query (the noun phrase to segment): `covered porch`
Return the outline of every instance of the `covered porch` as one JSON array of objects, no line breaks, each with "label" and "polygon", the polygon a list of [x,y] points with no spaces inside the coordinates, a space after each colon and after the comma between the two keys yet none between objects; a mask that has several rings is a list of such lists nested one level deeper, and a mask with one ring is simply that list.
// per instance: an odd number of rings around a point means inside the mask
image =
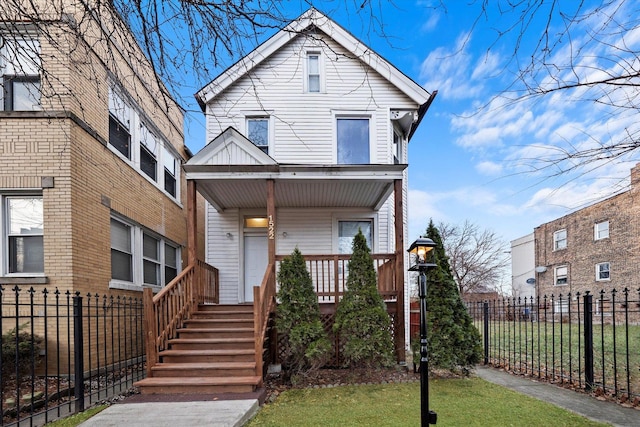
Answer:
[{"label": "covered porch", "polygon": [[[237,278],[240,297],[238,303],[252,303],[257,326],[266,333],[268,318],[275,308],[276,278],[279,264],[291,251],[292,239],[291,218],[309,216],[309,210],[333,209],[350,209],[377,212],[383,207],[391,210],[388,243],[381,245],[379,237],[372,249],[372,255],[378,276],[378,288],[386,303],[388,312],[392,320],[397,359],[402,362],[405,357],[405,325],[404,210],[402,204],[402,181],[405,165],[235,165],[186,164],[189,199],[194,199],[199,192],[219,214],[241,210],[264,212],[266,221],[266,245],[264,252],[265,261],[258,280],[252,283],[246,274],[246,263],[259,263],[260,256],[246,247],[238,249],[239,271],[245,271],[245,277],[240,273]],[[313,281],[320,305],[323,323],[329,329],[347,282],[349,254],[319,250],[307,241],[307,246],[301,249]],[[189,254],[194,257],[196,244],[195,223],[197,215],[194,203],[189,203],[190,231]],[[332,362],[339,363],[339,345],[336,337],[336,356]],[[216,269],[222,269],[216,260],[207,259]],[[228,255],[233,258],[232,244],[228,244]],[[373,251],[376,245],[385,247],[383,251]],[[248,246],[246,238],[237,244]],[[238,226],[237,233],[242,234],[242,226]],[[313,239],[313,234],[309,231],[307,239]]]}]

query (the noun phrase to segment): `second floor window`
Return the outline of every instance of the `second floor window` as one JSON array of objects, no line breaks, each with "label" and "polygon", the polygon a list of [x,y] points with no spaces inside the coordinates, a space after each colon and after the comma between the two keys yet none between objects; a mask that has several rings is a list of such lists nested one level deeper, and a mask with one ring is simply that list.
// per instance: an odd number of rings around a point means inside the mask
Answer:
[{"label": "second floor window", "polygon": [[594,227],[594,240],[597,240],[604,239],[609,237],[609,221],[605,221],[597,223],[596,223]]},{"label": "second floor window", "polygon": [[37,273],[44,273],[43,225],[44,221],[43,208],[43,200],[40,195],[36,196],[11,195],[5,196],[0,196],[2,208],[0,217],[5,225],[0,230],[4,230],[3,243],[0,254],[6,251],[3,261],[2,271],[8,274],[23,275]]},{"label": "second floor window", "polygon": [[567,233],[566,228],[562,230],[556,231],[553,235],[553,245],[554,243],[553,249],[556,250],[565,249],[567,246]]},{"label": "second floor window", "polygon": [[370,163],[370,141],[369,118],[337,118],[337,160],[338,164],[366,164]]},{"label": "second floor window", "polygon": [[180,167],[179,158],[169,149],[170,145],[161,137],[159,132],[151,122],[143,116],[142,112],[132,107],[132,101],[127,99],[117,90],[110,88],[109,95],[109,136],[108,147],[144,176],[175,199],[179,199],[179,189],[177,184],[180,179]]},{"label": "second floor window", "polygon": [[269,154],[269,117],[253,117],[247,119],[247,138],[255,145],[262,150],[265,154]]},{"label": "second floor window", "polygon": [[40,44],[37,39],[26,37],[4,37],[0,34],[0,72],[2,88],[0,95],[0,109],[7,111],[32,111],[41,109],[41,90],[40,71],[41,67]]}]

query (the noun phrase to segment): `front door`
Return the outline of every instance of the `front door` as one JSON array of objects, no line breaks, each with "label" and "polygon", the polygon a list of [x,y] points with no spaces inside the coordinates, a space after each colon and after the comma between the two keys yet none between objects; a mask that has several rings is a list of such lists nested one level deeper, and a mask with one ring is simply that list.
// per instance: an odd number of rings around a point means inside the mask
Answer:
[{"label": "front door", "polygon": [[260,286],[268,264],[268,243],[266,234],[245,234],[244,239],[244,302],[253,302],[253,286]]}]

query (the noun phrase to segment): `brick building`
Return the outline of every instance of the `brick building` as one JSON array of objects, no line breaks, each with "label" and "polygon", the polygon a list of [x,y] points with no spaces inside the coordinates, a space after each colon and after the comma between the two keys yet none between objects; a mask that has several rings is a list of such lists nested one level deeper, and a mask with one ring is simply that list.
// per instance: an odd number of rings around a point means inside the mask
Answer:
[{"label": "brick building", "polygon": [[[640,162],[631,171],[631,185],[629,190],[535,228],[535,255],[537,295],[541,298],[553,295],[557,297],[561,294],[565,297],[570,293],[574,298],[577,292],[583,294],[586,290],[597,295],[602,290],[608,293],[614,289],[621,291],[625,288],[636,290],[640,284],[640,227],[638,221],[640,210]],[[556,307],[561,312],[564,307]]]},{"label": "brick building", "polygon": [[7,290],[14,287],[42,289],[141,297],[143,285],[159,289],[175,277],[187,262],[187,190],[182,165],[191,156],[184,144],[183,112],[157,78],[133,36],[106,2],[99,2],[90,14],[77,0],[66,0],[61,2],[24,2],[24,10],[2,11],[0,26],[0,77],[3,88],[0,99],[0,218],[2,243],[0,247],[0,286]]}]

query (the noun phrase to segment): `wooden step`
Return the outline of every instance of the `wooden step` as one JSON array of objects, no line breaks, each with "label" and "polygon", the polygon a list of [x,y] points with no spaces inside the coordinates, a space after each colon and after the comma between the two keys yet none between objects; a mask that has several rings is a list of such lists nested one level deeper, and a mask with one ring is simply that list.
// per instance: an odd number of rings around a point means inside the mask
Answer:
[{"label": "wooden step", "polygon": [[189,350],[224,349],[254,349],[255,341],[253,337],[238,338],[234,337],[235,338],[180,338],[169,340],[169,346],[171,350]]},{"label": "wooden step", "polygon": [[254,319],[253,312],[241,312],[231,311],[227,312],[219,311],[215,312],[211,311],[197,311],[192,314],[192,319],[210,319],[229,320],[234,319],[249,321]]},{"label": "wooden step", "polygon": [[253,313],[253,304],[200,304],[197,311],[223,312],[249,312]]},{"label": "wooden step", "polygon": [[199,338],[254,338],[254,328],[197,328],[193,328],[183,328],[177,331],[178,338],[186,338],[190,339]]},{"label": "wooden step", "polygon": [[246,362],[255,361],[255,352],[252,348],[251,350],[166,350],[159,353],[161,363],[207,363],[230,362]]},{"label": "wooden step", "polygon": [[152,377],[227,377],[250,376],[255,375],[256,366],[255,362],[224,362],[222,363],[162,363],[152,367]]},{"label": "wooden step", "polygon": [[224,329],[229,328],[251,328],[254,326],[254,322],[253,318],[249,319],[218,319],[196,318],[192,318],[194,319],[184,320],[184,328],[202,328],[215,329],[220,328]]},{"label": "wooden step", "polygon": [[135,383],[134,386],[139,387],[141,394],[186,394],[209,393],[245,393],[254,391],[261,382],[261,377],[257,376],[242,376],[238,377],[153,377],[144,379]]}]

